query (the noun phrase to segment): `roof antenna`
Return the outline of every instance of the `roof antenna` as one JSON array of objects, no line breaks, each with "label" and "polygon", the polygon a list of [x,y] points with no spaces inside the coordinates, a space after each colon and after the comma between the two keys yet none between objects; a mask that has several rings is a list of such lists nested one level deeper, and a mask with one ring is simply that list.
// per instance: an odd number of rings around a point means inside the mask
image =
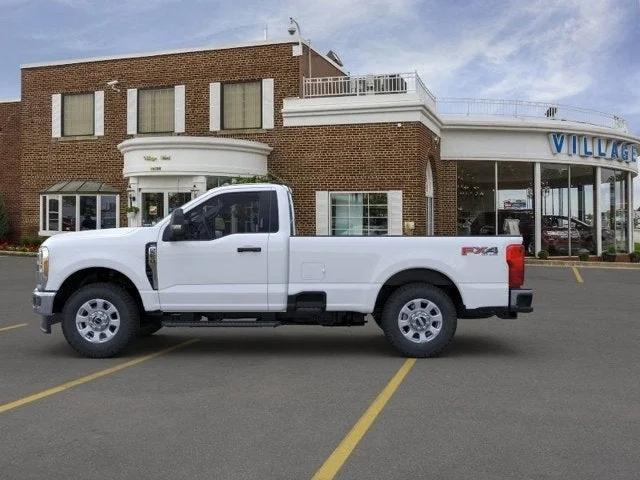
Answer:
[{"label": "roof antenna", "polygon": [[265,23],[264,30],[264,41],[267,41],[268,39],[268,25],[269,24]]}]

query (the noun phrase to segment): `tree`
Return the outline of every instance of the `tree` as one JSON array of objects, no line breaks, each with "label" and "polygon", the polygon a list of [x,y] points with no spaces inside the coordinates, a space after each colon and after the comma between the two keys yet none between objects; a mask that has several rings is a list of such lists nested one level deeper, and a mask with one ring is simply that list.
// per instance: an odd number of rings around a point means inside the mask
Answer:
[{"label": "tree", "polygon": [[0,193],[0,240],[4,240],[8,236],[10,228],[9,227],[9,220],[4,201],[3,197]]}]

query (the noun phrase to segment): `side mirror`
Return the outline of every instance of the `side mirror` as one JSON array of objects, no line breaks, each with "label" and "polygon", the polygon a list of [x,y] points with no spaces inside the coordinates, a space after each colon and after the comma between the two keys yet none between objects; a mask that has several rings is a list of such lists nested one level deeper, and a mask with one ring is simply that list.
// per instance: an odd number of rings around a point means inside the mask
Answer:
[{"label": "side mirror", "polygon": [[172,212],[170,221],[168,226],[163,236],[165,241],[178,241],[183,240],[186,234],[186,222],[183,210],[180,207]]}]

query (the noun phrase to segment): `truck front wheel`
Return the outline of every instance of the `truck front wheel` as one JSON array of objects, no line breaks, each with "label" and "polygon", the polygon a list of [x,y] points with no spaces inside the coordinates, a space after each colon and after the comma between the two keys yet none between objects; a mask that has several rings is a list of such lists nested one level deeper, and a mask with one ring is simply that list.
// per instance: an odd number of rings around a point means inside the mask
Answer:
[{"label": "truck front wheel", "polygon": [[428,284],[420,283],[413,283],[402,286],[392,293],[385,304],[382,314],[381,325],[387,340],[403,355],[409,357],[429,357],[436,356],[442,352],[451,341],[455,333],[457,325],[457,316],[455,307],[448,295],[438,288]]},{"label": "truck front wheel", "polygon": [[86,285],[75,292],[66,302],[62,314],[62,330],[67,341],[76,351],[85,356],[95,358],[105,358],[115,356],[125,349],[137,335],[140,323],[138,306],[130,294],[120,286],[109,283],[96,283]]}]

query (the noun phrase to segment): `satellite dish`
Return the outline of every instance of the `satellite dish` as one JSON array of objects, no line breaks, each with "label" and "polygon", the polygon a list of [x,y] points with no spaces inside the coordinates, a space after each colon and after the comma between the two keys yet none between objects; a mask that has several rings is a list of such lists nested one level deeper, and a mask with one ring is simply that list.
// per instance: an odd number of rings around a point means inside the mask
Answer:
[{"label": "satellite dish", "polygon": [[341,67],[343,66],[343,63],[337,53],[336,53],[332,50],[331,50],[327,53],[327,57]]}]

